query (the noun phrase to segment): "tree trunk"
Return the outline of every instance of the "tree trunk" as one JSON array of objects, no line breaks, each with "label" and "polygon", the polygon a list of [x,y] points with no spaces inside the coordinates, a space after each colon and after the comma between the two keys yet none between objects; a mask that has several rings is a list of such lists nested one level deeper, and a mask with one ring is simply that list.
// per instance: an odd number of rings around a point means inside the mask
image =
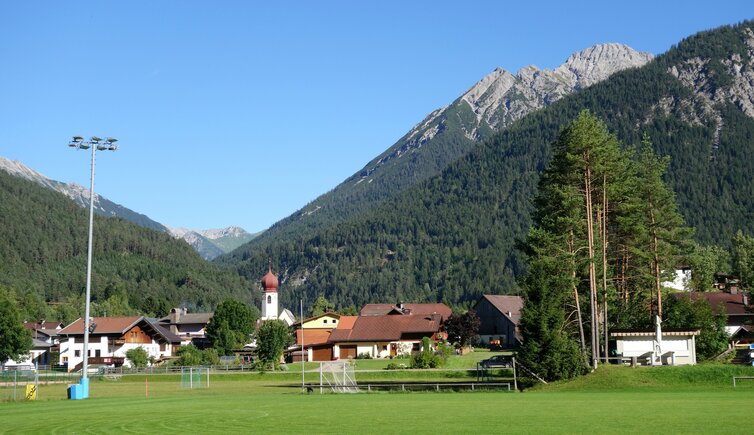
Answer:
[{"label": "tree trunk", "polygon": [[654,211],[650,203],[650,217],[652,241],[653,265],[653,273],[655,281],[655,288],[657,300],[657,314],[662,320],[662,305],[661,282],[661,276],[659,256],[659,252],[657,232]]},{"label": "tree trunk", "polygon": [[575,303],[577,314],[577,319],[579,328],[580,346],[582,353],[585,353],[585,337],[582,316],[580,308],[580,302],[578,293],[578,289],[576,285],[576,278],[575,255],[573,230],[571,231],[568,243],[569,254],[571,259],[571,269],[572,287]]},{"label": "tree trunk", "polygon": [[602,265],[603,269],[602,273],[603,295],[603,305],[604,303],[603,320],[604,346],[603,353],[606,364],[608,361],[608,303],[607,268],[607,259],[608,237],[607,227],[608,221],[608,208],[609,206],[606,188],[606,175],[603,174],[602,199],[602,206],[603,208],[601,226]]},{"label": "tree trunk", "polygon": [[592,188],[590,160],[587,152],[584,157],[585,166],[584,179],[587,233],[589,269],[590,301],[591,323],[591,346],[592,364],[595,369],[597,367],[598,349],[597,350],[598,343],[597,322],[596,315],[597,311],[596,306],[596,271],[594,261],[594,236],[593,219],[592,196]]}]

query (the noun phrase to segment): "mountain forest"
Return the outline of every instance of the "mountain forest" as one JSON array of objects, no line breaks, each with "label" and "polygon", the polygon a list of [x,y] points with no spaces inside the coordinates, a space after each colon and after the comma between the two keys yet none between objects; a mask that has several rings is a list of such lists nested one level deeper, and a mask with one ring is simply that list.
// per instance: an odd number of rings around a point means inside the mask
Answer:
[{"label": "mountain forest", "polygon": [[[409,159],[409,164],[394,167],[371,193],[347,194],[330,205],[335,210],[318,215],[316,208],[282,221],[258,238],[208,263],[184,242],[119,219],[96,217],[94,238],[93,315],[164,314],[176,305],[195,311],[213,309],[228,297],[252,304],[259,298],[258,280],[271,262],[280,279],[280,306],[295,307],[301,298],[308,307],[323,296],[338,309],[358,307],[368,302],[444,302],[459,309],[469,308],[482,294],[522,293],[531,253],[526,242],[531,230],[545,224],[535,207],[542,196],[542,177],[557,151],[559,135],[586,110],[615,138],[618,152],[638,159],[645,157],[662,167],[662,182],[674,196],[679,219],[666,220],[686,235],[675,251],[663,251],[662,270],[683,263],[705,270],[702,276],[727,268],[754,279],[754,265],[734,253],[754,247],[754,185],[750,180],[754,168],[754,22],[746,22],[692,35],[642,67],[623,70],[600,82],[564,97],[496,131],[485,131],[472,141],[464,134],[464,119],[475,113],[459,109],[444,125],[443,139],[422,145],[439,147],[430,154],[388,152],[374,160]],[[25,318],[70,321],[81,315],[86,267],[87,212],[62,195],[0,171],[0,290],[18,301]],[[640,285],[644,296],[656,294],[657,274],[638,283],[618,282],[614,290],[630,299],[633,285]],[[640,228],[624,221],[619,237],[629,238]],[[454,156],[430,162],[413,161],[439,155]],[[626,184],[621,188],[638,190],[641,186]],[[391,177],[396,179],[401,189],[391,187]],[[697,281],[694,288],[705,289],[705,282]],[[653,306],[642,296],[642,304]]]},{"label": "mountain forest", "polygon": [[341,308],[368,302],[439,301],[466,308],[484,293],[519,293],[516,279],[527,270],[516,244],[524,239],[532,222],[533,204],[540,176],[552,157],[552,145],[561,130],[587,108],[626,146],[639,146],[646,136],[657,156],[670,156],[664,181],[675,192],[680,213],[700,245],[728,248],[738,230],[749,236],[754,230],[754,194],[750,176],[754,169],[751,143],[754,135],[751,76],[754,69],[754,26],[751,21],[693,35],[644,66],[619,72],[607,79],[529,115],[491,136],[438,174],[343,222],[279,237],[258,239],[217,260],[222,264],[234,267],[246,278],[255,278],[270,258],[281,275],[281,302],[289,305],[301,298],[312,302],[320,294]]},{"label": "mountain forest", "polygon": [[[60,193],[0,171],[0,241],[0,291],[9,295],[18,303],[23,318],[33,320],[45,318],[69,322],[83,315],[88,231],[88,211]],[[155,316],[164,315],[175,306],[187,306],[193,311],[213,309],[219,302],[230,297],[252,304],[252,285],[237,274],[206,262],[186,242],[174,239],[166,233],[144,228],[121,219],[95,216],[93,246],[92,311],[94,316],[143,314]]]}]

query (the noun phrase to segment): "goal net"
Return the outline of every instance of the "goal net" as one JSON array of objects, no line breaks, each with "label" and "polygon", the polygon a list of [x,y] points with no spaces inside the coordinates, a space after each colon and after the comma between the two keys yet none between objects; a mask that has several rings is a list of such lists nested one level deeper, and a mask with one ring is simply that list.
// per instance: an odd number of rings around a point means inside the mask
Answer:
[{"label": "goal net", "polygon": [[181,374],[181,387],[186,389],[207,388],[209,387],[209,368],[199,367],[183,367]]},{"label": "goal net", "polygon": [[330,388],[332,392],[339,393],[353,393],[358,392],[353,363],[349,361],[331,361],[320,363],[320,393],[325,388]]}]

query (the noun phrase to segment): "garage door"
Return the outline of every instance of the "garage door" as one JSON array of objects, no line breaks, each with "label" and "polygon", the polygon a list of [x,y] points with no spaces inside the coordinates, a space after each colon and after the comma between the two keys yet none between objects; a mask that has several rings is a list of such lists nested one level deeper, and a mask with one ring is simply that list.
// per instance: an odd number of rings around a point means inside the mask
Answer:
[{"label": "garage door", "polygon": [[313,348],[313,361],[328,361],[332,360],[332,347],[326,347],[322,348]]},{"label": "garage door", "polygon": [[355,345],[351,345],[345,346],[341,345],[340,348],[340,359],[346,359],[350,357],[351,358],[355,359],[357,356],[357,346]]}]

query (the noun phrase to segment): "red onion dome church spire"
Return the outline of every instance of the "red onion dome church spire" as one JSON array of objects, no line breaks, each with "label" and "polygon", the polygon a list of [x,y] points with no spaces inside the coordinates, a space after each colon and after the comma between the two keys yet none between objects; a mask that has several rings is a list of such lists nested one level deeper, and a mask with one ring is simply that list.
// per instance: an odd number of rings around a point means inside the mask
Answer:
[{"label": "red onion dome church spire", "polygon": [[278,297],[277,290],[279,283],[277,276],[272,271],[271,264],[271,260],[270,260],[268,272],[261,280],[261,284],[264,290],[264,294],[262,304],[262,320],[274,319],[278,319]]}]

